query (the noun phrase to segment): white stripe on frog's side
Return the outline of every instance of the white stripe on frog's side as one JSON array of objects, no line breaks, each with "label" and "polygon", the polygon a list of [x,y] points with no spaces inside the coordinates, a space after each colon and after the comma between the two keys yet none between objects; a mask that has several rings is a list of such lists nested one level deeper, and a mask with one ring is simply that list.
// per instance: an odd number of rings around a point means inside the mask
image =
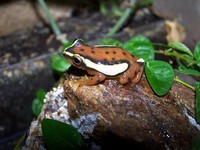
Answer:
[{"label": "white stripe on frog's side", "polygon": [[[96,70],[97,71],[109,76],[115,76],[121,73],[122,73],[128,69],[129,65],[127,62],[123,62],[118,64],[107,65],[99,63],[100,64],[95,63],[88,59],[83,57],[78,54],[75,55],[78,56],[83,60],[83,62],[87,68]],[[75,54],[65,51],[64,50],[63,54],[68,56],[72,58],[73,60],[73,57]]]},{"label": "white stripe on frog's side", "polygon": [[87,67],[98,71],[106,75],[111,76],[115,76],[121,73],[122,73],[128,69],[129,65],[127,62],[120,63],[118,64],[106,65],[99,63],[100,64],[95,63],[88,59],[84,59],[84,62]]}]

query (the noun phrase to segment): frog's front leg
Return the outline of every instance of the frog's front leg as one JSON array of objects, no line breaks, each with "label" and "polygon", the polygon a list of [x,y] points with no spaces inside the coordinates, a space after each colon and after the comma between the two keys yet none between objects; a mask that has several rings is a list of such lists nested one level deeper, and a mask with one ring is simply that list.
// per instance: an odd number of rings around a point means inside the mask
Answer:
[{"label": "frog's front leg", "polygon": [[135,83],[139,82],[140,79],[142,75],[143,71],[143,65],[138,64],[140,63],[135,63],[133,64],[132,64],[128,70],[123,73],[120,77],[120,82],[121,84],[125,84],[129,82]]},{"label": "frog's front leg", "polygon": [[[82,81],[81,85],[83,85],[90,86],[95,85],[100,82],[104,80],[105,80],[106,76],[104,74],[97,72],[99,73],[94,74],[94,76],[93,77],[89,77],[89,78]],[[89,74],[91,73],[89,72],[88,72]]]}]

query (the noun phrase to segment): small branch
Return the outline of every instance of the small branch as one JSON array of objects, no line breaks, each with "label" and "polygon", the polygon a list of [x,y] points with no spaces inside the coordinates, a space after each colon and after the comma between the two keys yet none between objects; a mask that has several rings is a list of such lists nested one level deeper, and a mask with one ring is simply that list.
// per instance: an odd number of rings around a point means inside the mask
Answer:
[{"label": "small branch", "polygon": [[191,62],[191,63],[187,65],[190,66],[196,64],[196,62],[194,61],[192,62],[183,55],[177,53],[171,52],[171,49],[168,50],[170,51],[165,50],[164,52],[164,50],[160,51],[159,50],[155,50],[155,53],[159,54],[163,54],[167,56],[172,56],[178,58],[176,59],[181,59],[186,61],[187,62]]},{"label": "small branch", "polygon": [[102,0],[100,4],[100,9],[101,13],[105,16],[107,15],[106,4],[106,0]]},{"label": "small branch", "polygon": [[171,48],[167,45],[162,43],[152,43],[153,46],[158,46],[165,49]]},{"label": "small branch", "polygon": [[[109,32],[106,36],[107,37],[114,35],[123,25],[124,23],[128,18],[133,11],[133,7],[129,8],[126,8],[125,12],[123,13],[119,20],[115,25]],[[134,7],[135,3],[135,0],[131,0],[131,3]]]},{"label": "small branch", "polygon": [[182,84],[187,87],[188,87],[195,91],[195,87],[194,87],[183,81],[178,78],[178,76],[177,76],[173,79],[176,81]]},{"label": "small branch", "polygon": [[114,3],[112,5],[112,11],[115,16],[122,16],[123,15],[123,11],[121,10],[120,9],[118,4],[115,0]]},{"label": "small branch", "polygon": [[38,0],[38,2],[42,8],[46,15],[53,31],[56,36],[57,40],[58,40],[64,45],[68,43],[68,41],[65,36],[64,37],[62,33],[61,35],[61,32],[58,27],[55,21],[48,8],[44,0]]}]

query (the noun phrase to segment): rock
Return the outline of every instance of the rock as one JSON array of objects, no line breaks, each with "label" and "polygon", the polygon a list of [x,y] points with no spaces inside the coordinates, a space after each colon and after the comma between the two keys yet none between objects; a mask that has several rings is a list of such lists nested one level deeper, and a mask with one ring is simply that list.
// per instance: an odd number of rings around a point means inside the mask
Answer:
[{"label": "rock", "polygon": [[51,118],[73,125],[82,134],[85,139],[88,139],[101,146],[101,149],[115,148],[130,146],[134,148],[165,149],[188,149],[191,145],[192,139],[200,134],[198,125],[190,123],[191,118],[194,117],[194,108],[195,92],[180,84],[176,83],[175,82],[168,94],[163,97],[158,97],[151,89],[144,75],[139,83],[135,85],[130,84],[122,85],[115,79],[107,79],[103,83],[93,86],[78,86],[80,81],[85,77],[72,74],[65,74],[64,78],[57,88],[47,94],[42,111],[37,120],[32,122],[26,143],[21,149],[34,148],[38,148],[38,145],[45,149],[44,142],[41,137],[42,137],[40,123],[43,118]]},{"label": "rock", "polygon": [[94,114],[99,114],[98,122],[94,129],[93,133],[89,136],[96,140],[100,138],[100,134],[102,140],[111,133],[120,138],[137,143],[141,143],[141,146],[144,145],[153,149],[162,149],[166,146],[173,149],[184,149],[190,146],[192,138],[198,134],[199,134],[196,128],[192,127],[184,113],[186,111],[194,115],[194,92],[179,84],[175,83],[169,93],[163,97],[158,97],[153,93],[144,75],[139,84],[134,86],[130,85],[121,86],[116,80],[107,80],[102,84],[95,86],[91,86],[77,87],[77,82],[75,82],[74,76],[68,76],[64,83],[65,92],[68,99],[68,104],[69,114],[71,118],[76,119],[83,115]]}]

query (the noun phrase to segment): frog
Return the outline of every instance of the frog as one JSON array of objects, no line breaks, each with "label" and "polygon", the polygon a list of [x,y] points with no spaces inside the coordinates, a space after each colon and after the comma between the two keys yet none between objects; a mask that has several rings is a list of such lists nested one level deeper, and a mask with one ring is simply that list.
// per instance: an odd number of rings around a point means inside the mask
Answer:
[{"label": "frog", "polygon": [[84,43],[82,39],[76,39],[71,46],[68,47],[63,50],[63,55],[66,60],[74,66],[82,70],[85,70],[90,76],[89,78],[85,78],[79,85],[92,86],[104,81],[105,79],[114,78],[118,79],[120,83],[120,84],[124,85],[131,82],[131,83],[135,84],[139,82],[143,73],[143,68],[144,59],[134,56],[127,51],[120,47],[115,46],[101,45],[91,46]]}]

